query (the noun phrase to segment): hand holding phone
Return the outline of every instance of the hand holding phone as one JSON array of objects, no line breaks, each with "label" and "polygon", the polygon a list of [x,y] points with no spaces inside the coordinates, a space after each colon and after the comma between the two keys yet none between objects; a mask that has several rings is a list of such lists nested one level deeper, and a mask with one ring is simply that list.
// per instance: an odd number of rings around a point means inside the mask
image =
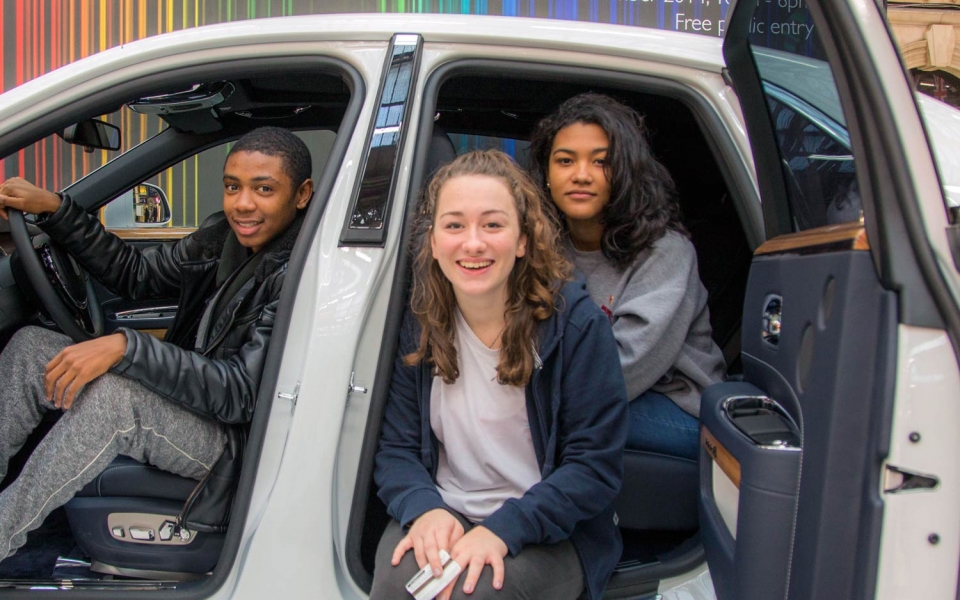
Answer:
[{"label": "hand holding phone", "polygon": [[431,566],[427,564],[406,583],[406,590],[417,600],[432,600],[454,580],[462,572],[462,567],[455,561],[451,559],[448,552],[442,549],[438,552],[443,569],[440,577],[434,577]]}]

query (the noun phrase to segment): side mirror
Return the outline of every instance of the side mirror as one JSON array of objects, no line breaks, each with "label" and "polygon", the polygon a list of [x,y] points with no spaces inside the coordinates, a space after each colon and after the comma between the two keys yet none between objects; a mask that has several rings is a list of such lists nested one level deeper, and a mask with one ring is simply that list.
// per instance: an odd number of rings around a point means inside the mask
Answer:
[{"label": "side mirror", "polygon": [[136,226],[161,226],[169,223],[172,216],[170,206],[165,194],[161,188],[152,184],[145,183],[134,188],[134,221]]},{"label": "side mirror", "polygon": [[147,183],[142,183],[118,197],[106,205],[103,217],[104,225],[111,229],[142,228],[149,228],[166,226],[171,222],[172,214],[169,202],[163,190],[158,186]]},{"label": "side mirror", "polygon": [[121,148],[121,134],[119,128],[102,120],[89,119],[67,127],[63,131],[58,133],[62,139],[71,144],[83,146],[86,152],[92,152],[97,149],[115,151]]}]

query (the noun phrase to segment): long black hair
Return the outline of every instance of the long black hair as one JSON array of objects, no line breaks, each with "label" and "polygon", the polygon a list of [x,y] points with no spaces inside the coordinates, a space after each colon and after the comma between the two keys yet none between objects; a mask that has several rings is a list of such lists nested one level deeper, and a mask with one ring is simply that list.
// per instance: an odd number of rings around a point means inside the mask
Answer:
[{"label": "long black hair", "polygon": [[[546,185],[553,142],[559,130],[574,124],[595,124],[603,129],[609,140],[605,163],[605,173],[610,186],[610,200],[600,213],[603,230],[601,249],[604,256],[620,268],[628,267],[641,252],[650,247],[670,229],[687,235],[681,222],[679,207],[674,197],[675,185],[667,169],[653,156],[642,117],[633,109],[608,96],[595,93],[583,93],[568,99],[552,114],[542,119],[535,128],[531,142],[531,169],[533,177],[549,195]],[[566,222],[562,215],[558,215],[565,228]]]}]

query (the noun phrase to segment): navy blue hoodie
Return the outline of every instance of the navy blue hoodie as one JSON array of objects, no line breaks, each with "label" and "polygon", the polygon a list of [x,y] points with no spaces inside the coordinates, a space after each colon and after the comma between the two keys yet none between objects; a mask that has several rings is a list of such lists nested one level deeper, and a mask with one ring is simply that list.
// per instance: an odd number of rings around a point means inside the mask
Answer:
[{"label": "navy blue hoodie", "polygon": [[[526,544],[550,544],[570,538],[578,553],[590,599],[599,599],[621,555],[622,543],[611,502],[620,490],[623,473],[622,454],[627,428],[627,399],[617,348],[608,319],[590,298],[581,279],[563,286],[556,312],[539,326],[538,363],[526,388],[527,413],[542,479],[520,498],[508,500],[482,523],[505,542],[511,555],[517,555]],[[431,509],[446,508],[435,483],[439,444],[430,427],[430,392],[433,379],[427,362],[411,367],[403,364],[402,356],[417,349],[419,342],[419,325],[409,312],[403,323],[376,462],[375,479],[389,514],[404,526]]]}]

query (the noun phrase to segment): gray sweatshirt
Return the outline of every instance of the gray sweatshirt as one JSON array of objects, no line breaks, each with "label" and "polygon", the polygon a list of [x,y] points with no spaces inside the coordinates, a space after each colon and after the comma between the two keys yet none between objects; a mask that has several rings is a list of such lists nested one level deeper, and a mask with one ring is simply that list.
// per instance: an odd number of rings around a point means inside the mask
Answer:
[{"label": "gray sweatshirt", "polygon": [[628,269],[621,271],[599,251],[587,252],[576,250],[568,238],[564,241],[566,254],[585,278],[591,299],[611,318],[629,398],[633,399],[649,389],[665,394],[682,409],[693,416],[699,416],[700,396],[704,387],[722,380],[725,368],[723,355],[711,337],[706,290],[699,278],[696,255],[692,243],[680,233],[669,231],[652,248],[642,252]]}]

